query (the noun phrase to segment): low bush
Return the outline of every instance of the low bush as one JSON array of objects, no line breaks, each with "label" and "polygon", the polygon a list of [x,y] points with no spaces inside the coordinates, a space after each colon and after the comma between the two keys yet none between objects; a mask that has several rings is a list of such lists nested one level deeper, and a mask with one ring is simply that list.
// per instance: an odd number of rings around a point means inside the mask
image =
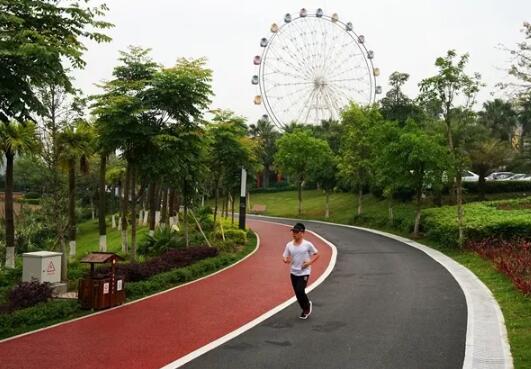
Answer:
[{"label": "low bush", "polygon": [[[489,181],[485,183],[485,192],[490,194],[495,193],[527,192],[531,193],[531,181]],[[463,182],[463,186],[465,190],[470,193],[479,193],[479,182]]]},{"label": "low bush", "polygon": [[294,191],[298,188],[293,185],[284,184],[282,185],[267,187],[252,189],[250,192],[255,194],[260,193],[273,193],[277,192]]},{"label": "low bush", "polygon": [[531,241],[521,240],[508,241],[493,239],[486,239],[481,241],[473,241],[468,243],[467,247],[477,252],[480,256],[493,262],[497,269],[509,277],[512,281],[514,285],[526,295],[531,295]]},{"label": "low bush", "polygon": [[[513,207],[518,207],[518,203],[524,203],[530,201],[529,197],[520,200],[474,203],[464,205],[464,231],[466,240],[477,241],[490,238],[509,240],[516,238],[531,239],[531,211],[527,209],[499,210],[496,208],[501,204],[511,203]],[[456,246],[458,242],[457,210],[455,206],[446,206],[446,207],[426,209],[422,211],[422,228],[425,232],[426,236],[442,244],[447,244],[451,246]]]},{"label": "low bush", "polygon": [[11,312],[12,313],[0,315],[0,339],[18,334],[69,319],[75,318],[88,313],[80,309],[77,300],[53,300],[46,303],[41,303],[31,307]]},{"label": "low bush", "polygon": [[8,301],[10,310],[14,310],[33,306],[39,303],[48,301],[52,295],[52,289],[48,283],[40,283],[35,281],[33,282],[21,282],[8,292]]},{"label": "low bush", "polygon": [[41,194],[37,192],[28,192],[24,194],[24,199],[39,199],[41,196]]},{"label": "low bush", "polygon": [[240,245],[245,245],[247,241],[247,235],[245,231],[244,230],[236,229],[229,229],[225,231],[225,239],[233,242]]},{"label": "low bush", "polygon": [[[178,268],[186,266],[203,259],[218,255],[218,249],[211,247],[198,246],[179,250],[170,250],[157,257],[154,257],[142,263],[132,263],[118,264],[116,268],[116,273],[124,277],[126,281],[133,282],[145,280],[157,274],[165,272],[174,268]],[[109,267],[98,269],[98,273],[109,273]]]}]

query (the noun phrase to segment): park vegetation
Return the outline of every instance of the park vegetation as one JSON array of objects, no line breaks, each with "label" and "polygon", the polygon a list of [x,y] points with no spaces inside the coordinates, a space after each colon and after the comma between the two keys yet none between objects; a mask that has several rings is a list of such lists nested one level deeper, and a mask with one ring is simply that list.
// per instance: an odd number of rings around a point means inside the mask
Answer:
[{"label": "park vegetation", "polygon": [[[239,195],[241,167],[248,170],[251,187],[260,182],[262,193],[283,188],[297,190],[297,216],[306,217],[304,190],[315,189],[324,192],[323,219],[334,219],[330,198],[336,193],[351,194],[356,203],[348,211],[350,224],[368,220],[367,196],[387,204],[385,214],[376,221],[418,237],[424,235],[457,249],[467,247],[492,260],[500,270],[510,276],[523,293],[529,295],[531,219],[527,200],[467,203],[467,199],[484,200],[489,193],[530,193],[531,182],[486,182],[486,175],[499,169],[531,174],[531,24],[524,22],[524,40],[508,52],[514,58],[506,80],[499,85],[508,98],[486,101],[478,108],[475,98],[484,85],[479,74],[468,71],[469,54],[449,50],[435,60],[435,73],[421,80],[416,98],[403,93],[410,75],[396,71],[389,76],[389,89],[382,99],[371,106],[345,105],[339,121],[324,121],[315,127],[293,122],[281,131],[266,116],[251,124],[236,112],[211,107],[213,73],[205,58],[187,59],[175,55],[175,63],[164,66],[152,58],[150,50],[136,45],[121,51],[110,79],[101,83],[98,95],[86,96],[76,88],[71,70],[84,67],[85,41],[111,42],[105,31],[114,26],[105,21],[106,5],[90,6],[90,1],[7,0],[0,2],[0,146],[3,164],[4,203],[0,250],[0,303],[10,314],[0,317],[12,333],[21,331],[17,319],[34,328],[40,323],[22,318],[26,299],[37,303],[49,300],[48,290],[32,285],[15,286],[20,278],[21,252],[52,249],[62,252],[62,280],[73,284],[83,271],[78,260],[90,251],[115,251],[128,259],[120,269],[129,278],[128,295],[136,298],[197,277],[233,262],[249,251],[250,233],[236,229],[234,215]],[[81,313],[69,302],[52,301],[47,308],[49,317],[77,316]],[[98,240],[89,246],[81,243],[84,227],[92,226]],[[480,176],[477,183],[463,182],[462,172],[473,169]],[[410,211],[401,211],[405,203]]]}]

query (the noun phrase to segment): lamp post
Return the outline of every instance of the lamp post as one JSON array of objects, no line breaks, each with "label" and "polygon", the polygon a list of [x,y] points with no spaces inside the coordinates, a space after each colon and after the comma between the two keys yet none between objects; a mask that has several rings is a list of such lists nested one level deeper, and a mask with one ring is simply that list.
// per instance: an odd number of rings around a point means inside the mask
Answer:
[{"label": "lamp post", "polygon": [[242,166],[241,177],[241,190],[240,201],[239,222],[239,228],[243,230],[245,230],[246,217],[246,178],[247,174],[246,170]]}]

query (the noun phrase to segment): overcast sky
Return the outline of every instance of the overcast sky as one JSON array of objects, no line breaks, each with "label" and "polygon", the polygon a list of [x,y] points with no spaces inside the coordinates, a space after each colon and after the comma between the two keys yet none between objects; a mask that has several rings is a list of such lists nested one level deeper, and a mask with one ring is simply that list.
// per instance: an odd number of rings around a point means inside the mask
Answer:
[{"label": "overcast sky", "polygon": [[326,14],[337,12],[342,22],[352,21],[354,32],[365,35],[367,47],[375,52],[374,64],[382,70],[378,82],[386,92],[388,76],[395,71],[411,74],[405,90],[412,98],[418,94],[417,82],[435,73],[434,60],[454,48],[460,53],[470,53],[468,72],[480,72],[486,85],[479,97],[480,102],[491,98],[490,93],[496,92],[495,84],[505,79],[510,56],[500,49],[500,44],[512,47],[523,40],[522,22],[531,20],[531,0],[463,0],[353,1],[311,0],[303,1],[261,0],[214,1],[200,0],[187,1],[167,0],[107,0],[110,11],[106,19],[116,25],[108,33],[114,40],[108,44],[87,43],[86,68],[75,73],[77,84],[86,94],[98,93],[97,83],[111,78],[112,69],[116,65],[119,50],[125,50],[129,44],[151,48],[153,59],[166,66],[172,65],[178,57],[206,57],[213,72],[213,87],[215,94],[211,108],[229,109],[247,117],[251,124],[264,113],[263,107],[253,105],[253,98],[257,91],[249,82],[256,69],[251,59],[260,52],[259,39],[270,35],[269,29],[272,22],[281,24],[285,12],[297,13],[302,6],[311,11],[321,6]]}]

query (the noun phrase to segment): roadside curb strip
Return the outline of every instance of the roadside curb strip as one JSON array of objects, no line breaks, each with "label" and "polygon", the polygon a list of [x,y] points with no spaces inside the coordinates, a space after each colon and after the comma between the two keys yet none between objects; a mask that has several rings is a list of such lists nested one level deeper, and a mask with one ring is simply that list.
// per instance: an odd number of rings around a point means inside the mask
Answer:
[{"label": "roadside curb strip", "polygon": [[[484,283],[470,270],[439,251],[406,238],[385,232],[356,226],[307,219],[303,221],[344,227],[355,229],[376,234],[402,242],[423,252],[447,269],[460,286],[465,296],[467,307],[467,328],[463,369],[514,369],[513,360],[511,353],[503,314],[497,302],[492,293]],[[253,217],[277,219],[286,219],[293,221],[294,219],[267,216],[253,215]]]}]

